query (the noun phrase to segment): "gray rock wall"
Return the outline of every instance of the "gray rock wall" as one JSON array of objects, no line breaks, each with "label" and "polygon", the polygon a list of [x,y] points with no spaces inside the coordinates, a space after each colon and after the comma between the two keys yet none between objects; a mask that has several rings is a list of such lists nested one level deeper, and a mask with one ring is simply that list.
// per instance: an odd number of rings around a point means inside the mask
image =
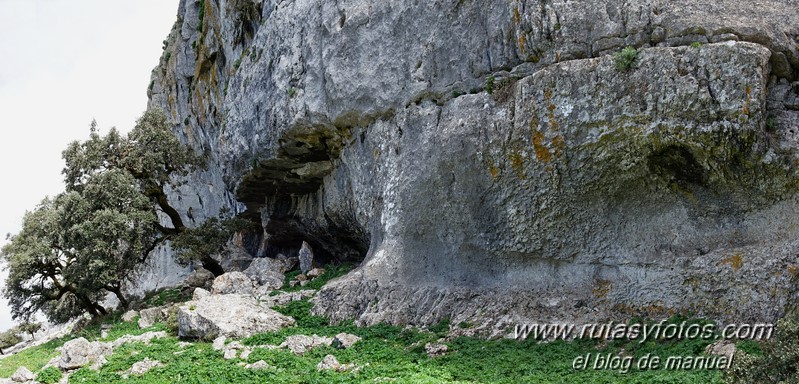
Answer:
[{"label": "gray rock wall", "polygon": [[[355,317],[363,322],[430,323],[447,316],[480,324],[480,329],[493,334],[521,320],[625,319],[634,314],[657,316],[690,311],[724,321],[766,321],[776,318],[794,293],[797,218],[795,154],[799,116],[798,54],[799,7],[788,0],[743,5],[733,1],[609,1],[348,1],[184,0],[149,91],[152,106],[163,108],[172,116],[177,136],[211,158],[208,170],[191,176],[174,198],[198,223],[225,207],[260,221],[267,234],[264,256],[296,252],[305,240],[321,260],[364,260],[359,270],[328,285],[316,300],[316,310],[337,320]],[[609,54],[629,45],[642,49],[631,69],[617,71]]]}]

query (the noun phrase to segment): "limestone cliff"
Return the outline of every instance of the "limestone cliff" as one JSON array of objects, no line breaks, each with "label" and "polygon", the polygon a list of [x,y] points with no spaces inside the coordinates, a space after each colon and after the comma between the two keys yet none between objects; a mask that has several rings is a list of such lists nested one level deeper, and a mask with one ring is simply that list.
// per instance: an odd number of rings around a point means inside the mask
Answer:
[{"label": "limestone cliff", "polygon": [[[355,318],[363,322],[430,323],[449,316],[456,322],[471,320],[490,335],[520,321],[625,319],[634,314],[655,316],[688,311],[723,321],[772,321],[795,295],[794,281],[799,272],[799,200],[796,193],[799,138],[799,6],[792,0],[769,0],[746,4],[735,1],[583,1],[453,0],[431,1],[298,0],[181,0],[175,25],[149,89],[151,104],[169,112],[178,136],[210,157],[208,170],[194,175],[172,196],[198,223],[226,207],[262,222],[265,234],[253,234],[243,241],[258,257],[295,252],[305,240],[323,261],[362,261],[360,268],[327,286],[317,298],[315,310],[336,320]],[[611,55],[628,45],[640,49],[630,68],[616,68]]]}]

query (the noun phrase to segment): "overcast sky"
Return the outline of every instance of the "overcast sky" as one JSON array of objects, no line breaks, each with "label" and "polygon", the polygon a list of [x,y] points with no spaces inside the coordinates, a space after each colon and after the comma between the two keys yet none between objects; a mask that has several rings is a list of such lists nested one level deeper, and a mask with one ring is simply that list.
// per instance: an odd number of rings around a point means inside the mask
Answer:
[{"label": "overcast sky", "polygon": [[[0,157],[2,184],[0,203],[0,245],[5,244],[5,234],[18,232],[24,211],[33,209],[43,197],[56,194],[63,190],[61,152],[70,141],[87,139],[91,120],[96,119],[102,133],[113,125],[124,132],[129,131],[146,106],[146,93],[152,69],[157,66],[163,43],[176,19],[178,0],[0,0]],[[0,304],[0,331],[13,325],[4,299]]]}]

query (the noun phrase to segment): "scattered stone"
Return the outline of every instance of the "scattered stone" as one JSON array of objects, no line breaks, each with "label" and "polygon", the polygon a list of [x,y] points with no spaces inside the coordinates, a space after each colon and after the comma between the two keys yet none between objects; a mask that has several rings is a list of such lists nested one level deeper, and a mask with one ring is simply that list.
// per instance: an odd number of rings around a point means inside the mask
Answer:
[{"label": "scattered stone", "polygon": [[280,293],[274,296],[265,295],[260,297],[260,300],[265,303],[270,307],[278,306],[282,306],[294,301],[297,301],[313,297],[317,292],[314,290],[300,290],[298,291],[290,292],[286,292]]},{"label": "scattered stone", "polygon": [[127,322],[132,322],[138,315],[139,317],[139,312],[135,310],[130,310],[124,313],[122,317],[122,321]]},{"label": "scattered stone", "polygon": [[138,321],[139,328],[146,328],[150,327],[156,323],[166,320],[168,318],[170,310],[174,307],[174,304],[171,304],[162,306],[144,309],[139,312],[140,317]]},{"label": "scattered stone", "polygon": [[199,300],[203,298],[211,295],[211,294],[208,290],[201,288],[195,288],[192,295],[192,300]]},{"label": "scattered stone", "polygon": [[188,348],[189,347],[193,345],[193,343],[189,342],[181,341],[177,343],[177,346],[182,349]]},{"label": "scattered stone", "polygon": [[723,355],[732,358],[737,351],[737,347],[731,340],[722,339],[713,342],[705,348],[705,354],[714,355]]},{"label": "scattered stone", "polygon": [[313,267],[313,253],[308,243],[303,241],[301,248],[298,254],[299,263],[301,272],[304,274],[311,270]]},{"label": "scattered stone", "polygon": [[336,358],[332,355],[326,355],[323,359],[317,366],[317,371],[330,370],[334,370],[338,372],[343,372],[351,370],[356,367],[354,364],[340,364]]},{"label": "scattered stone", "polygon": [[285,279],[284,274],[286,271],[287,265],[285,261],[269,258],[256,258],[244,272],[249,277],[259,286],[265,286],[274,289],[279,289],[283,284]]},{"label": "scattered stone", "polygon": [[211,286],[214,279],[214,274],[203,267],[198,268],[187,277],[185,281],[186,286],[191,287],[195,287],[209,289]]},{"label": "scattered stone", "polygon": [[82,337],[68,341],[62,346],[60,358],[56,365],[63,370],[73,370],[93,363],[98,369],[104,362],[104,356],[111,354],[112,348],[111,343],[91,342]]},{"label": "scattered stone", "polygon": [[245,348],[241,343],[234,341],[224,347],[223,355],[224,359],[228,360],[233,359],[238,357],[239,351]]},{"label": "scattered stone", "polygon": [[448,350],[447,344],[439,343],[426,343],[425,346],[425,351],[429,357],[435,357],[444,355]]},{"label": "scattered stone", "polygon": [[322,337],[315,334],[311,336],[303,335],[296,335],[288,336],[284,342],[280,346],[280,347],[289,349],[293,353],[297,355],[301,355],[314,348],[321,346],[328,346],[332,344],[333,339],[329,337]]},{"label": "scattered stone", "polygon": [[19,382],[21,383],[31,381],[35,379],[35,376],[30,370],[23,366],[21,366],[12,374],[11,379],[14,382]]},{"label": "scattered stone", "polygon": [[300,274],[295,277],[296,280],[300,282],[305,281],[309,280],[308,279],[307,275],[304,274]]},{"label": "scattered stone", "polygon": [[252,294],[255,288],[250,278],[242,272],[228,272],[216,278],[213,283],[211,291],[212,294]]},{"label": "scattered stone", "polygon": [[240,358],[240,359],[245,360],[247,360],[254,350],[252,347],[243,347],[245,348],[241,351]]},{"label": "scattered stone", "polygon": [[213,350],[219,351],[225,348],[225,344],[227,339],[225,336],[219,336],[213,340],[212,346]]},{"label": "scattered stone", "polygon": [[164,338],[168,336],[166,332],[162,331],[152,331],[139,335],[125,335],[113,341],[112,346],[114,349],[124,344],[132,342],[140,342],[145,344],[149,344],[154,339],[159,339]]},{"label": "scattered stone", "polygon": [[357,342],[361,340],[361,337],[352,334],[344,333],[339,333],[333,338],[332,346],[338,349],[345,349],[350,347]]},{"label": "scattered stone", "polygon": [[313,268],[306,274],[308,278],[312,279],[323,275],[326,271],[325,269],[321,268]]},{"label": "scattered stone", "polygon": [[263,360],[260,360],[256,362],[251,364],[246,364],[244,367],[247,369],[252,369],[256,370],[274,368],[271,366]]},{"label": "scattered stone", "polygon": [[317,368],[318,371],[327,370],[334,370],[338,371],[341,367],[341,365],[336,358],[332,355],[326,355],[320,363],[318,363]]},{"label": "scattered stone", "polygon": [[274,311],[250,296],[231,294],[225,295],[212,295],[196,301],[189,301],[180,306],[177,314],[179,327],[178,332],[180,337],[209,339],[220,336],[239,338],[248,337],[258,333],[272,332],[294,324],[294,319]]},{"label": "scattered stone", "polygon": [[129,372],[130,374],[135,375],[142,375],[154,368],[161,367],[165,366],[160,361],[156,360],[152,360],[146,357],[144,360],[133,364]]},{"label": "scattered stone", "polygon": [[300,281],[299,284],[301,287],[305,287],[305,286],[310,283],[309,282],[308,280],[303,280],[305,281]]}]

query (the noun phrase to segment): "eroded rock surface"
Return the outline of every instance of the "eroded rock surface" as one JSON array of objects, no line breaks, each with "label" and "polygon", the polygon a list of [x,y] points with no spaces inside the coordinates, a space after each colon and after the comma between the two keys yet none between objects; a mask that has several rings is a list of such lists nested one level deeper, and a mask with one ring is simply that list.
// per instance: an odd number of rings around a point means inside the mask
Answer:
[{"label": "eroded rock surface", "polygon": [[[475,324],[475,331],[496,335],[521,322],[626,319],[633,315],[660,316],[687,311],[719,321],[772,321],[795,294],[789,283],[799,268],[792,255],[799,251],[796,150],[799,145],[799,50],[799,5],[790,0],[768,0],[750,4],[680,0],[552,2],[545,1],[425,2],[344,0],[198,2],[183,0],[161,64],[153,73],[150,104],[167,110],[179,137],[210,157],[208,170],[191,175],[170,197],[185,209],[193,206],[198,223],[225,207],[260,221],[266,232],[241,241],[261,256],[296,255],[306,240],[318,261],[363,261],[359,269],[330,283],[314,299],[316,312],[336,321],[355,318],[361,323],[433,324],[446,317]],[[628,45],[640,49],[630,68],[616,68],[610,55]]]},{"label": "eroded rock surface", "polygon": [[265,306],[250,296],[231,294],[206,296],[196,301],[189,301],[180,306],[177,316],[179,326],[178,335],[183,338],[197,338],[209,340],[222,336],[233,338],[244,338],[259,333],[275,331],[294,324],[294,319],[283,315]]}]

